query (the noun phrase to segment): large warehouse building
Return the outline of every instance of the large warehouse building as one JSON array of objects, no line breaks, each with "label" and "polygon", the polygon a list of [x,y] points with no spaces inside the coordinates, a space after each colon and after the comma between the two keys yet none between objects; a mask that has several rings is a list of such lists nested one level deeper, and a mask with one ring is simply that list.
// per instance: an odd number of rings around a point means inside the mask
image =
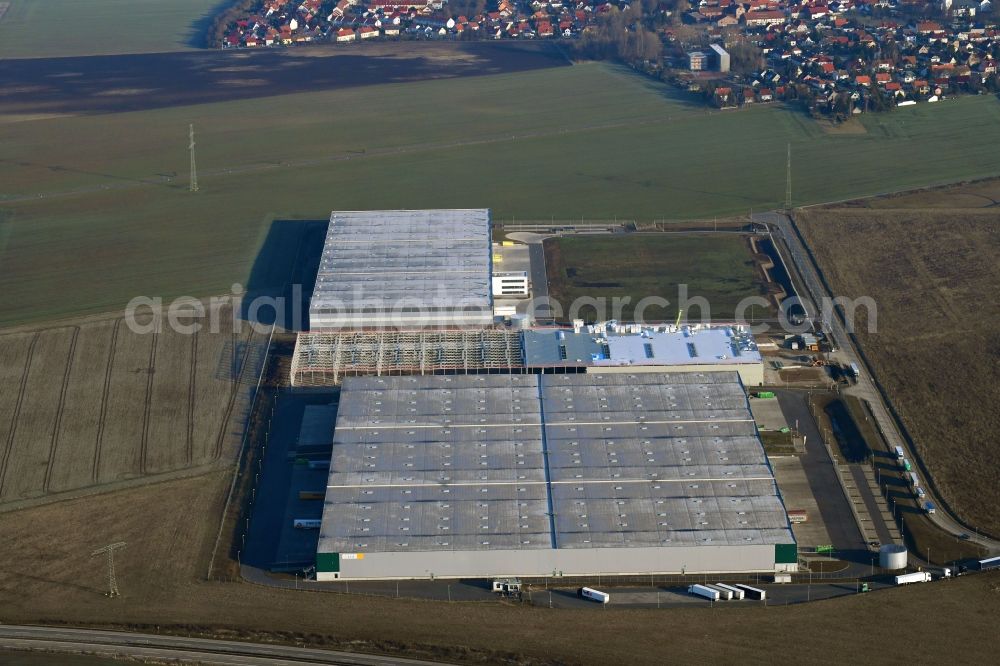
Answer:
[{"label": "large warehouse building", "polygon": [[332,212],[309,311],[310,330],[322,330],[487,326],[493,324],[491,229],[489,210],[485,209],[337,211]]},{"label": "large warehouse building", "polygon": [[760,442],[737,372],[689,373],[527,374],[347,378],[341,393],[317,555],[317,580],[463,577],[722,572],[766,572],[795,570],[798,554],[784,506]]}]

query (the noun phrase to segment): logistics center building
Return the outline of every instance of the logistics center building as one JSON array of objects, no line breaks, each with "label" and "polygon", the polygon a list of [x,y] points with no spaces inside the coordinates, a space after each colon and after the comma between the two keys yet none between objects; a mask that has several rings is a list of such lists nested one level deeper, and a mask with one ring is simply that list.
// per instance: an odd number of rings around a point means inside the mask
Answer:
[{"label": "logistics center building", "polygon": [[417,329],[427,327],[484,327],[493,324],[491,229],[489,209],[439,209],[424,210],[334,211],[331,215],[309,310],[310,330],[345,330],[394,328]]},{"label": "logistics center building", "polygon": [[797,550],[786,513],[737,372],[655,372],[598,374],[518,374],[347,378],[342,387],[317,554],[317,580],[513,576],[786,571],[796,569]]}]

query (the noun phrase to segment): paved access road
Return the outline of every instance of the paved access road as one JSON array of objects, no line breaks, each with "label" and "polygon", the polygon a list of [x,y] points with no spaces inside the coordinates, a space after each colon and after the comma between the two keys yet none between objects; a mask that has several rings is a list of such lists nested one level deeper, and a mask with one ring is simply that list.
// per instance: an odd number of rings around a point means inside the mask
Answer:
[{"label": "paved access road", "polygon": [[[775,244],[784,251],[781,256],[790,258],[794,265],[785,267],[799,277],[807,292],[798,294],[811,321],[819,321],[822,314],[816,304],[829,296],[807,251],[788,217],[779,213],[771,212],[753,215],[754,221],[765,224],[784,241],[783,246]],[[869,402],[878,427],[886,438],[890,447],[901,446],[912,459],[918,458],[899,431],[882,397],[867,372],[862,370],[855,386],[849,392]],[[967,535],[968,540],[983,546],[991,552],[1000,552],[1000,542],[980,534],[973,535],[950,514],[945,511],[944,506],[931,488],[925,488],[929,498],[940,508],[928,518],[942,529],[956,536]],[[837,348],[849,363],[856,363],[860,369],[866,367],[858,351],[840,319],[834,315],[825,324]]]},{"label": "paved access road", "polygon": [[[529,596],[534,606],[570,609],[609,609],[614,607],[645,608],[675,608],[712,607],[713,603],[703,598],[687,594],[687,587],[668,586],[664,587],[610,587],[596,588],[611,595],[609,603],[603,605],[577,596],[575,589],[554,588],[550,589],[532,589]],[[760,584],[754,586],[765,590],[767,594],[767,603],[750,599],[713,602],[720,607],[787,605],[851,595],[859,593],[859,582],[846,580],[841,583],[828,583]],[[894,587],[890,579],[868,583],[872,590]],[[715,582],[710,578],[706,579],[700,575],[692,577],[691,583]]]},{"label": "paved access road", "polygon": [[182,660],[200,663],[248,666],[269,666],[300,665],[389,666],[397,664],[415,666],[437,663],[373,655],[308,648],[195,638],[85,629],[0,625],[0,648],[44,650],[48,651],[115,655],[145,660]]}]

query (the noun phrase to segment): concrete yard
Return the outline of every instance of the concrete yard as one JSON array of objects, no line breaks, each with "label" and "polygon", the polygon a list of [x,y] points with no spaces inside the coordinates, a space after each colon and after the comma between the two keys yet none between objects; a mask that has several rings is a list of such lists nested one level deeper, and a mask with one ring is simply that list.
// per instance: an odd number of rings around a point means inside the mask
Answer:
[{"label": "concrete yard", "polygon": [[779,489],[789,510],[796,509],[805,509],[808,513],[808,520],[804,523],[792,524],[792,530],[799,545],[803,547],[813,547],[832,544],[832,540],[824,522],[808,478],[800,460],[796,455],[771,459],[771,463]]},{"label": "concrete yard", "polygon": [[756,398],[749,401],[751,411],[759,429],[776,431],[789,425],[781,409],[780,403],[775,399],[764,399]]}]

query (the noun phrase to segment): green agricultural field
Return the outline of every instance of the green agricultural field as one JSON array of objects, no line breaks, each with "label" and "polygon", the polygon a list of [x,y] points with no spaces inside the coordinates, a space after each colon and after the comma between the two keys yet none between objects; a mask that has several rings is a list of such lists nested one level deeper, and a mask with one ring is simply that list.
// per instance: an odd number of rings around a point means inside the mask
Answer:
[{"label": "green agricultural field", "polygon": [[[741,300],[749,296],[759,296],[765,293],[763,281],[759,272],[755,270],[747,239],[738,234],[712,234],[684,235],[652,233],[637,235],[565,237],[546,241],[546,266],[549,277],[549,295],[565,309],[578,299],[596,299],[608,308],[604,315],[597,314],[597,318],[635,319],[635,307],[647,296],[669,300],[668,307],[653,303],[641,313],[644,321],[674,320],[685,288],[688,299],[705,299],[710,307],[706,313],[699,307],[689,307],[685,314],[691,322],[703,319],[732,320]],[[594,320],[597,305],[589,305],[580,312],[583,319]],[[754,314],[748,309],[742,316],[767,316],[771,311],[758,305]],[[627,299],[619,313],[611,311],[614,299]]]},{"label": "green agricultural field", "polygon": [[[202,295],[227,292],[233,282],[244,281],[275,219],[325,219],[334,208],[491,207],[496,219],[678,219],[730,215],[775,207],[784,201],[786,145],[792,146],[794,204],[821,202],[1000,172],[1000,105],[993,97],[967,98],[864,118],[865,134],[830,134],[801,114],[774,105],[738,112],[712,112],[663,86],[611,65],[588,64],[513,74],[396,84],[120,114],[0,123],[0,265],[0,325],[117,308],[135,294]],[[201,192],[187,193],[187,123],[197,124]]]},{"label": "green agricultural field", "polygon": [[23,58],[174,51],[200,46],[206,20],[221,3],[217,0],[10,0],[10,7],[0,22],[0,58]]}]

